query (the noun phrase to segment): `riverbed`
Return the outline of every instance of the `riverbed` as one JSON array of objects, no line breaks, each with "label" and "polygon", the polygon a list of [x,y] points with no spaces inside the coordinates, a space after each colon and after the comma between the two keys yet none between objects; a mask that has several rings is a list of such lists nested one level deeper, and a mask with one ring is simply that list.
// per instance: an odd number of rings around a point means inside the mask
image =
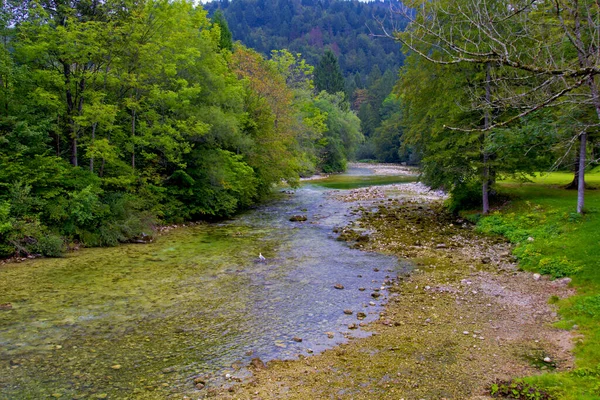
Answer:
[{"label": "riverbed", "polygon": [[[116,248],[83,249],[59,259],[42,259],[0,266],[0,303],[11,307],[0,311],[0,399],[81,398],[181,398],[183,393],[195,394],[198,378],[208,387],[244,381],[250,375],[247,366],[254,360],[295,359],[324,351],[352,338],[371,335],[360,326],[379,318],[387,297],[387,286],[394,277],[411,270],[411,264],[394,256],[362,251],[336,239],[338,228],[354,224],[356,217],[348,203],[338,199],[331,193],[345,193],[356,187],[400,182],[415,179],[391,174],[375,175],[373,169],[356,166],[346,176],[308,182],[298,189],[280,189],[276,199],[226,222],[179,227],[157,238],[153,243],[124,245]],[[306,221],[291,222],[293,216],[306,217]],[[357,319],[358,312],[366,314],[364,318]]]}]

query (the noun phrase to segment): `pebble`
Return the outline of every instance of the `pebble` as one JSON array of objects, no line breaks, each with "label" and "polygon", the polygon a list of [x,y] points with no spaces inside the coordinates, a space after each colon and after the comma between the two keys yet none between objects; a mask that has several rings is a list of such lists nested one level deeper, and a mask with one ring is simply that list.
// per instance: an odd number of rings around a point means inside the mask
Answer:
[{"label": "pebble", "polygon": [[348,329],[356,329],[358,328],[357,324],[353,323],[348,325]]},{"label": "pebble", "polygon": [[344,312],[344,314],[348,315],[352,315],[353,313],[354,312],[350,309],[346,309],[342,312]]},{"label": "pebble", "polygon": [[374,292],[370,295],[374,298],[378,298],[382,295],[378,292]]},{"label": "pebble", "polygon": [[340,283],[336,283],[334,286],[334,288],[341,290],[344,289],[344,286],[341,284]]},{"label": "pebble", "polygon": [[357,290],[362,291],[364,291],[367,290],[363,287],[361,287]]},{"label": "pebble", "polygon": [[470,333],[467,331],[463,331],[464,336],[465,335],[468,335]]},{"label": "pebble", "polygon": [[115,370],[121,369],[121,365],[117,364],[116,365],[112,365],[111,368]]},{"label": "pebble", "polygon": [[292,339],[296,342],[301,342],[304,340],[301,338],[296,336],[297,337],[295,337]]},{"label": "pebble", "polygon": [[329,339],[333,339],[334,337],[334,333],[332,332],[326,332],[326,334]]},{"label": "pebble", "polygon": [[374,306],[377,304],[375,302],[371,301],[369,303],[370,306]]},{"label": "pebble", "polygon": [[538,273],[534,273],[536,274],[533,274],[533,278],[535,281],[539,281],[541,277],[542,276]]},{"label": "pebble", "polygon": [[257,357],[252,359],[250,365],[257,369],[266,369],[266,365],[265,364],[260,358]]},{"label": "pebble", "polygon": [[357,315],[357,319],[361,320],[367,317],[366,313],[362,312],[358,312]]},{"label": "pebble", "polygon": [[552,361],[550,357],[545,357],[543,360],[544,362],[549,363]]}]

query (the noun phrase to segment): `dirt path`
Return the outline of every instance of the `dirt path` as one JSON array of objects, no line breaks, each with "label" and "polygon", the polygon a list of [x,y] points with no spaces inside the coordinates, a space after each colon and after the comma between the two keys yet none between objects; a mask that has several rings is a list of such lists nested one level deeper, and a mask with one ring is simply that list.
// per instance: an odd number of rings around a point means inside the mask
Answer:
[{"label": "dirt path", "polygon": [[342,230],[340,235],[350,241],[364,235],[364,228],[371,232],[368,240],[357,241],[354,245],[369,251],[377,251],[412,259],[415,263],[415,270],[408,276],[389,281],[388,287],[380,293],[388,297],[388,305],[378,322],[366,327],[373,335],[305,359],[270,362],[266,368],[254,367],[251,380],[224,391],[202,391],[203,396],[234,399],[485,399],[486,388],[495,380],[539,373],[551,369],[564,370],[572,367],[570,333],[551,327],[557,319],[554,307],[548,303],[551,296],[565,297],[573,294],[565,281],[550,281],[516,269],[509,245],[498,239],[477,236],[465,221],[454,219],[442,212],[439,193],[426,192],[418,183],[332,193],[345,201],[356,202],[356,211],[362,214],[360,222]]}]

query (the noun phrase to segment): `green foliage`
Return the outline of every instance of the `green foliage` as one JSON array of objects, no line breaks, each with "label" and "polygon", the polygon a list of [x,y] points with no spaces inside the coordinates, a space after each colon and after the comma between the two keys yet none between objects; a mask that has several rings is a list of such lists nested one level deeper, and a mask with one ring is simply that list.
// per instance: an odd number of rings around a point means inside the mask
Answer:
[{"label": "green foliage", "polygon": [[[600,318],[600,295],[595,295],[593,296],[586,296],[577,298],[577,299],[572,307],[573,313],[593,318]],[[596,370],[596,376],[598,376],[600,369],[600,365]]]},{"label": "green foliage", "polygon": [[40,254],[47,257],[58,257],[62,256],[65,250],[65,245],[63,239],[60,235],[54,234],[45,234],[38,238],[37,242],[32,247],[32,252]]},{"label": "green foliage", "polygon": [[[389,7],[399,6],[398,2],[351,2],[338,0],[325,2],[313,0],[304,0],[300,2],[291,2],[287,0],[268,0],[259,2],[248,0],[231,1],[224,0],[210,2],[204,5],[211,15],[219,10],[223,12],[235,38],[242,41],[246,46],[254,49],[263,54],[270,54],[272,50],[286,48],[295,53],[302,53],[310,64],[317,65],[323,53],[323,49],[332,49],[338,57],[341,69],[345,77],[358,72],[366,77],[376,64],[381,71],[396,71],[402,62],[403,56],[399,46],[390,40],[379,40],[370,36],[371,33],[381,31],[376,19],[384,20],[389,14]],[[395,26],[401,29],[406,25],[406,20],[397,14],[394,18]]]},{"label": "green foliage", "polygon": [[212,18],[213,22],[219,26],[220,30],[219,48],[224,49],[231,51],[233,48],[233,43],[232,34],[221,10],[217,10],[214,14]]},{"label": "green foliage", "polygon": [[554,398],[547,392],[541,389],[537,388],[526,382],[520,379],[514,379],[509,381],[498,381],[492,384],[489,390],[491,396],[495,398],[524,399],[522,400],[550,400]]},{"label": "green foliage", "polygon": [[347,161],[354,158],[355,153],[359,145],[364,139],[360,129],[360,121],[356,115],[349,109],[345,101],[342,93],[333,94],[323,91],[316,98],[314,104],[326,118],[326,130],[323,137],[317,144],[320,149],[319,166],[324,172],[339,172],[345,170]]},{"label": "green foliage", "polygon": [[[481,206],[481,186],[476,182],[464,182],[466,183],[457,184],[451,187],[449,199],[444,203],[449,211],[455,214],[462,210],[469,209],[474,209]],[[494,233],[501,234],[500,232],[492,232]],[[483,231],[486,228],[482,228]]]},{"label": "green foliage", "polygon": [[542,257],[538,263],[538,269],[541,274],[548,275],[555,279],[574,275],[581,271],[581,267],[573,264],[573,262],[568,260],[566,257],[558,258],[560,257]]},{"label": "green foliage", "polygon": [[338,64],[336,56],[330,50],[326,50],[316,67],[314,71],[314,78],[315,86],[318,92],[325,91],[331,94],[335,94],[339,92],[343,93],[345,88],[344,78]]},{"label": "green foliage", "polygon": [[335,156],[331,158],[335,170],[342,170],[361,138],[356,117],[349,112],[346,104],[335,96],[326,100],[314,98],[312,77],[313,69],[299,54],[283,50],[273,52],[271,61],[242,46],[232,47],[232,37],[223,14],[218,12],[209,20],[203,8],[187,1],[148,0],[100,3],[91,8],[86,2],[66,3],[55,9],[50,2],[13,2],[0,13],[0,77],[2,97],[0,104],[0,256],[37,253],[56,257],[62,250],[61,242],[79,242],[88,246],[116,245],[150,233],[156,223],[190,219],[227,217],[258,202],[272,192],[272,186],[284,180],[293,185],[298,182],[300,172],[314,171],[328,148]]}]

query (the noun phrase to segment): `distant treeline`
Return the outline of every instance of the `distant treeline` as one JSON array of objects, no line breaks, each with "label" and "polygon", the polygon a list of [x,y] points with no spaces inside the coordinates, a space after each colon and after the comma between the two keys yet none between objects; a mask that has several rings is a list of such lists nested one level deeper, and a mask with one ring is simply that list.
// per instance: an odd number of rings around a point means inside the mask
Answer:
[{"label": "distant treeline", "polygon": [[[397,70],[404,59],[399,45],[392,40],[374,37],[370,34],[383,34],[378,21],[385,21],[389,27],[391,17],[390,6],[397,7],[402,3],[395,1],[376,1],[368,2],[340,0],[222,0],[206,3],[205,8],[212,14],[218,9],[222,10],[232,32],[234,40],[239,40],[246,45],[264,54],[269,54],[271,50],[286,48],[293,52],[301,52],[309,64],[316,65],[326,49],[331,49],[339,59],[340,68],[345,76],[357,74],[366,77],[376,65],[380,71]],[[395,27],[401,31],[406,25],[406,20],[397,15],[393,15]]]}]

